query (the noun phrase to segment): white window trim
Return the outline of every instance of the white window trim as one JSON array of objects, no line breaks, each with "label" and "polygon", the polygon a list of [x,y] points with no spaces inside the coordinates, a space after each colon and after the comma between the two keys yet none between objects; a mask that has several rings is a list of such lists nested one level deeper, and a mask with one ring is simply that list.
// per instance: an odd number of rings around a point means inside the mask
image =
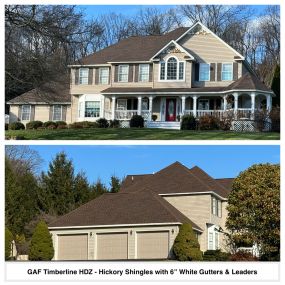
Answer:
[{"label": "white window trim", "polygon": [[[198,99],[198,108],[199,106],[199,102],[202,101],[207,101],[208,103],[209,109],[205,109],[208,110],[210,110],[210,104],[209,99],[204,99],[200,98],[202,99]],[[204,109],[199,109],[199,108],[196,110],[202,110]]]},{"label": "white window trim", "polygon": [[[62,121],[62,105],[53,105],[53,116],[52,121]],[[61,115],[60,116],[60,120],[55,120],[54,116],[55,112],[54,113],[55,107],[55,106],[59,106],[61,111],[60,110]]]},{"label": "white window trim", "polygon": [[[149,78],[150,66],[149,64],[139,64],[139,69],[138,78],[138,82],[149,82]],[[144,65],[148,66],[148,74],[147,72],[148,76],[148,79],[146,80],[140,80],[141,70],[142,65]]]},{"label": "white window trim", "polygon": [[[98,77],[99,81],[98,84],[101,85],[108,85],[109,83],[109,79],[110,73],[109,75],[110,72],[108,67],[100,67],[99,70],[99,79]],[[107,70],[108,72],[108,78],[107,83],[102,83],[101,80],[102,79],[101,72],[103,70]]]},{"label": "white window trim", "polygon": [[[186,65],[186,61],[179,61],[179,59],[175,56],[171,56],[164,61],[160,61],[159,66],[159,74],[158,81],[161,82],[181,82],[185,81],[185,75]],[[171,58],[175,58],[177,62],[177,71],[176,78],[178,79],[172,80],[168,80],[167,77],[167,72],[168,60]],[[183,74],[183,79],[179,79],[179,63],[182,62],[184,63]],[[161,63],[165,63],[165,79],[161,79]]]},{"label": "white window trim", "polygon": [[[123,82],[124,83],[128,82],[129,70],[129,65],[123,64],[125,65],[118,65],[118,82]],[[127,80],[125,81],[120,81],[120,67],[122,67],[125,66],[127,67]]]},{"label": "white window trim", "polygon": [[[21,108],[21,121],[30,121],[31,117],[31,107],[33,106],[26,104],[24,105],[22,105]],[[23,107],[25,106],[29,106],[29,119],[27,120],[23,120]]]},{"label": "white window trim", "polygon": [[212,215],[215,215],[216,217],[216,210],[217,212],[216,206],[217,208],[217,202],[216,204],[217,199],[216,198],[212,196],[211,199],[211,209]]},{"label": "white window trim", "polygon": [[[221,68],[221,81],[232,81],[233,79],[233,62],[223,62]],[[225,65],[226,64],[231,64],[232,68],[231,67],[232,78],[229,80],[223,80],[223,75],[222,77],[223,73],[223,65]]]},{"label": "white window trim", "polygon": [[[199,63],[199,82],[206,82],[210,81],[210,63]],[[209,68],[209,79],[207,80],[201,80],[201,65],[207,65]]]},{"label": "white window trim", "polygon": [[120,110],[118,109],[119,105],[119,101],[124,102],[126,109],[121,109],[121,111],[127,110],[127,99],[117,99],[116,102],[116,110]]},{"label": "white window trim", "polygon": [[[208,236],[207,249],[209,250],[214,250],[219,249],[220,241],[220,233],[216,230],[218,230],[218,227],[216,225],[212,225],[208,227]],[[210,249],[210,234],[212,234],[213,238],[212,242],[213,246],[213,247],[214,248]],[[217,245],[216,242],[216,233],[218,237],[217,241]]]},{"label": "white window trim", "polygon": [[[81,68],[79,69],[78,80],[78,84],[81,85],[88,85],[89,75],[89,68]],[[81,79],[80,72],[82,70],[87,70],[87,83],[81,83],[80,80]]]},{"label": "white window trim", "polygon": [[[84,103],[84,118],[91,119],[89,118],[95,119],[99,119],[101,116],[101,101],[99,100],[85,100]],[[99,116],[97,117],[87,117],[85,116],[86,110],[86,103],[88,102],[99,102]]]}]

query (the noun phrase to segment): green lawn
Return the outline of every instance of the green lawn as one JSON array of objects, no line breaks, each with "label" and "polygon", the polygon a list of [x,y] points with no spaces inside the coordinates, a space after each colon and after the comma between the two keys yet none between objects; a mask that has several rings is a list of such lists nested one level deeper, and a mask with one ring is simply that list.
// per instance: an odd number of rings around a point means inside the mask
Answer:
[{"label": "green lawn", "polygon": [[176,130],[154,129],[106,129],[91,128],[87,129],[72,129],[50,130],[32,130],[6,131],[6,138],[33,140],[280,140],[280,134],[274,132],[266,133],[239,133],[219,131],[192,131],[182,130],[184,131]]}]

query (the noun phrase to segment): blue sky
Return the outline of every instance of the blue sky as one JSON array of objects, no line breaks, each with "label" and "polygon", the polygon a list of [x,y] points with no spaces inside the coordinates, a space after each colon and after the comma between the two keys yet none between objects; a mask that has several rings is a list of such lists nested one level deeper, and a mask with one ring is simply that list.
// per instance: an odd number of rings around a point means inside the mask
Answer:
[{"label": "blue sky", "polygon": [[199,166],[209,174],[215,178],[235,177],[242,171],[256,163],[279,163],[280,155],[279,150],[279,146],[250,146],[246,145],[240,146],[230,145],[214,146],[209,145],[199,146],[156,146],[152,145],[130,146],[126,145],[118,146],[73,146],[53,145],[51,146],[29,146],[33,149],[37,150],[44,161],[42,168],[44,171],[48,169],[48,164],[53,157],[60,151],[65,151],[69,157],[73,160],[76,172],[83,170],[87,175],[90,182],[95,182],[99,177],[103,183],[108,184],[112,173],[121,178],[128,174],[143,174],[156,172],[177,160],[188,167]]}]

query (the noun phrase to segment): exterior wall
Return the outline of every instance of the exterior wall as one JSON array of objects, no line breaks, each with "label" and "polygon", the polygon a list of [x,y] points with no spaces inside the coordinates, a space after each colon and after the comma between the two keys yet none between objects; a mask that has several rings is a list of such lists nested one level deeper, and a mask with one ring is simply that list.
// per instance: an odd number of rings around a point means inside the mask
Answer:
[{"label": "exterior wall", "polygon": [[170,251],[169,254],[169,258],[173,257],[172,250],[173,244],[176,237],[179,231],[179,226],[173,225],[165,226],[144,226],[128,227],[106,228],[97,228],[79,229],[57,230],[50,230],[52,237],[55,253],[53,260],[57,260],[58,252],[58,235],[69,234],[88,234],[88,260],[95,260],[97,252],[96,243],[96,235],[99,233],[109,233],[128,232],[128,259],[137,259],[136,234],[137,232],[146,231],[169,231],[169,247]]},{"label": "exterior wall", "polygon": [[35,108],[35,113],[34,120],[38,120],[44,122],[49,121],[50,106],[48,105],[36,105]]},{"label": "exterior wall", "polygon": [[10,123],[18,121],[19,107],[18,105],[10,105],[9,118],[9,123]]},{"label": "exterior wall", "polygon": [[74,96],[73,94],[71,101],[72,99],[71,112],[71,122],[75,122],[78,121],[78,100],[79,100],[78,96]]}]

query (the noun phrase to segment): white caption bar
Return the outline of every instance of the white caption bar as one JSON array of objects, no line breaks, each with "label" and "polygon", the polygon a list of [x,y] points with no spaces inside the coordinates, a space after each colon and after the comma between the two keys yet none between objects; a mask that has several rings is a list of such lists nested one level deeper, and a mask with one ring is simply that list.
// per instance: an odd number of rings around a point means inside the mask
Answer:
[{"label": "white caption bar", "polygon": [[115,281],[119,280],[124,281],[172,281],[176,280],[187,281],[224,281],[228,280],[235,281],[279,281],[279,262],[199,262],[173,262],[169,261],[163,262],[152,262],[146,261],[144,262],[6,262],[6,280],[9,281],[70,281]]}]

